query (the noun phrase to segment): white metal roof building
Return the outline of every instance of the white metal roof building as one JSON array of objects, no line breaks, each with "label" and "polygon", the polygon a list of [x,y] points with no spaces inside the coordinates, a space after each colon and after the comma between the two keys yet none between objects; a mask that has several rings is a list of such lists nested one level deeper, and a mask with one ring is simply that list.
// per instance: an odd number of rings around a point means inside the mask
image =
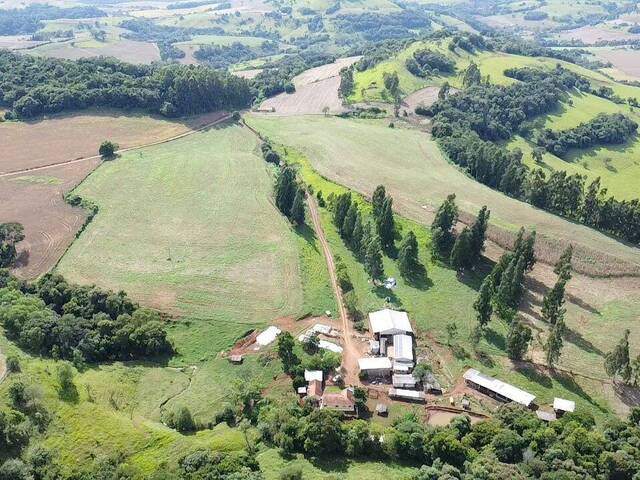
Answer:
[{"label": "white metal roof building", "polygon": [[576,402],[556,397],[555,396],[553,404],[553,408],[555,411],[568,412],[575,412],[575,403]]},{"label": "white metal roof building", "polygon": [[270,326],[263,332],[259,334],[256,338],[256,343],[261,346],[266,346],[273,342],[276,338],[281,332],[281,330],[274,326]]},{"label": "white metal roof building", "polygon": [[392,381],[393,387],[402,388],[415,388],[417,383],[417,379],[413,375],[409,374],[394,374],[392,377]]},{"label": "white metal roof building", "polygon": [[391,361],[388,357],[365,357],[359,359],[358,362],[360,370],[366,371],[371,370],[391,370],[392,366]]},{"label": "white metal roof building", "polygon": [[304,375],[305,381],[308,382],[315,380],[317,380],[321,382],[323,381],[323,372],[320,370],[305,370]]},{"label": "white metal roof building", "polygon": [[411,336],[404,334],[398,334],[393,336],[394,349],[394,353],[393,357],[395,362],[412,363],[414,358],[413,355],[413,340]]},{"label": "white metal roof building", "polygon": [[379,311],[369,313],[369,318],[371,327],[371,331],[375,334],[384,335],[391,335],[413,333],[413,331],[406,312],[395,311],[390,309],[384,309]]},{"label": "white metal roof building", "polygon": [[389,394],[391,397],[415,401],[424,402],[426,397],[424,392],[414,390],[410,390],[394,388],[389,388]]},{"label": "white metal roof building", "polygon": [[512,401],[528,407],[536,397],[528,392],[494,378],[487,376],[474,369],[470,369],[465,372],[464,377],[466,383],[481,391],[485,391],[502,401]]}]

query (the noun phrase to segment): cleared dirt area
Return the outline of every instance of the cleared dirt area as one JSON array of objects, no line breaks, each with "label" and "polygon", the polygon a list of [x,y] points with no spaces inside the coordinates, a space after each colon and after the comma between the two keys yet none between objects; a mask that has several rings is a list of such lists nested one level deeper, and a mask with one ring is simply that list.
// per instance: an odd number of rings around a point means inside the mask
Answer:
[{"label": "cleared dirt area", "polygon": [[82,209],[69,206],[63,199],[64,193],[74,187],[99,164],[98,159],[47,169],[46,175],[17,175],[0,178],[0,203],[3,207],[0,211],[0,222],[19,221],[25,228],[25,240],[19,244],[18,266],[14,273],[21,278],[34,278],[52,268],[74,238],[86,218]]},{"label": "cleared dirt area", "polygon": [[48,119],[31,122],[7,122],[0,124],[0,143],[3,147],[3,153],[0,157],[0,174],[12,172],[96,155],[100,143],[107,139],[114,141],[124,148],[150,143],[175,136],[206,125],[223,116],[220,112],[216,112],[178,121],[173,121],[141,114],[126,114],[114,111],[92,111],[56,116]]},{"label": "cleared dirt area", "polygon": [[245,70],[237,71],[233,72],[233,74],[242,78],[248,79],[252,79],[256,77],[257,75],[263,71],[263,69],[248,69],[250,70]]},{"label": "cleared dirt area", "polygon": [[30,40],[29,36],[20,35],[16,36],[0,36],[0,48],[4,48],[16,50],[30,48],[40,45],[45,42],[40,41],[36,41]]},{"label": "cleared dirt area", "polygon": [[64,42],[52,43],[38,48],[35,52],[39,55],[51,57],[75,60],[82,58],[89,58],[99,56],[107,56],[114,57],[122,61],[131,63],[148,64],[160,60],[160,54],[157,45],[153,43],[124,39],[120,39],[115,41],[110,41],[104,44],[100,44],[96,47],[83,47],[82,44],[74,44],[74,42]]},{"label": "cleared dirt area", "polygon": [[586,26],[562,32],[557,36],[564,40],[580,40],[587,44],[593,44],[599,41],[633,40],[640,39],[640,35],[630,33],[624,28],[617,29],[609,28],[605,28],[601,26]]},{"label": "cleared dirt area", "polygon": [[615,49],[603,49],[596,52],[597,57],[612,63],[613,67],[628,75],[640,78],[640,50],[635,50],[623,48],[617,48]]},{"label": "cleared dirt area", "polygon": [[271,115],[281,115],[322,114],[325,108],[329,108],[329,113],[336,114],[346,110],[338,93],[340,82],[339,73],[341,69],[350,65],[361,57],[350,57],[336,60],[336,62],[307,70],[293,79],[296,90],[293,94],[283,93],[264,101],[260,106],[260,110]]}]

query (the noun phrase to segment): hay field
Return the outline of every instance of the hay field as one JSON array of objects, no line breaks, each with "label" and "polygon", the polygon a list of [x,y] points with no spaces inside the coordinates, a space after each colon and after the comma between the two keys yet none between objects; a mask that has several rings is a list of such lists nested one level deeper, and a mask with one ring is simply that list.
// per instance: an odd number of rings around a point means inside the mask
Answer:
[{"label": "hay field", "polygon": [[307,155],[319,173],[339,183],[368,194],[380,183],[384,183],[394,196],[396,206],[406,215],[419,221],[431,221],[432,212],[450,192],[458,192],[458,203],[464,212],[475,213],[485,204],[492,209],[492,223],[501,230],[492,232],[496,241],[502,244],[508,243],[502,236],[505,232],[514,231],[521,226],[538,229],[540,255],[551,260],[567,241],[574,243],[583,261],[577,266],[584,272],[604,274],[637,272],[640,265],[640,252],[593,230],[567,221],[510,198],[473,180],[445,160],[434,142],[422,132],[399,129],[389,129],[384,122],[359,121],[317,117],[267,118],[253,114],[247,120],[256,128],[275,140],[299,149]]},{"label": "hay field", "polygon": [[160,61],[160,55],[158,47],[153,43],[119,38],[117,39],[112,39],[106,42],[99,42],[90,40],[55,42],[40,46],[30,50],[29,53],[43,56],[66,59],[76,60],[82,58],[88,58],[100,56],[107,56],[114,57],[124,62],[132,63],[149,64],[155,61]]},{"label": "hay field", "polygon": [[75,190],[77,194],[96,203],[101,210],[59,263],[58,271],[74,282],[124,290],[141,303],[180,317],[185,321],[176,323],[172,334],[182,355],[197,361],[197,355],[214,354],[248,329],[285,315],[298,315],[303,308],[303,294],[296,237],[271,202],[272,180],[260,155],[257,140],[247,129],[232,124],[198,133],[161,145],[133,151],[112,162],[105,163]]}]

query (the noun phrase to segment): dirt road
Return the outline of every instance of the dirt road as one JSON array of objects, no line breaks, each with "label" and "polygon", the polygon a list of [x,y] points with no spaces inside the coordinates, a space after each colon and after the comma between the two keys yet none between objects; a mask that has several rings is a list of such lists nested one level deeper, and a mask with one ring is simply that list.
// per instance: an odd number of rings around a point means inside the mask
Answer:
[{"label": "dirt road", "polygon": [[317,205],[315,198],[312,194],[308,194],[308,204],[315,232],[320,242],[328,267],[331,283],[335,294],[343,330],[343,339],[342,367],[344,371],[345,383],[348,385],[360,385],[357,362],[359,353],[353,341],[354,335],[352,323],[343,302],[342,293],[337,280],[336,270],[333,257],[323,231]]},{"label": "dirt road", "polygon": [[2,353],[0,350],[0,384],[2,383],[5,378],[7,374],[6,358]]}]

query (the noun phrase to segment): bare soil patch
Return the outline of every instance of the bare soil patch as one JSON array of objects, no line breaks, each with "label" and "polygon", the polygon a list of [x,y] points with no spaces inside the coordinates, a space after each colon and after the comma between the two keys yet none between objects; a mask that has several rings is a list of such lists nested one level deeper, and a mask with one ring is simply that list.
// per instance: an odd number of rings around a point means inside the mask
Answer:
[{"label": "bare soil patch", "polygon": [[145,115],[128,115],[114,111],[92,111],[58,116],[32,122],[6,122],[0,125],[0,143],[3,147],[3,154],[0,158],[0,174],[57,163],[69,160],[88,157],[96,155],[100,143],[107,138],[114,141],[124,148],[151,143],[199,128],[220,118],[223,114],[216,112],[178,121],[170,121]]},{"label": "bare soil patch", "polygon": [[601,40],[604,41],[608,41],[629,40],[640,39],[640,35],[630,33],[625,29],[618,29],[604,28],[601,26],[585,26],[579,28],[562,32],[558,35],[561,39],[568,40],[580,40],[587,44],[593,44]]},{"label": "bare soil patch", "polygon": [[341,69],[350,65],[361,57],[350,57],[336,60],[336,62],[307,70],[293,79],[296,90],[293,94],[283,93],[264,101],[260,106],[260,110],[271,115],[286,115],[322,114],[324,109],[328,107],[328,113],[335,114],[346,111],[338,92],[340,81],[339,73]]},{"label": "bare soil patch", "polygon": [[263,71],[264,70],[259,68],[257,69],[252,69],[237,71],[233,72],[233,74],[239,77],[246,79],[252,79],[256,77],[257,75]]},{"label": "bare soil patch", "polygon": [[640,50],[636,50],[620,48],[620,49],[605,50],[596,52],[596,55],[601,58],[612,63],[614,67],[628,75],[640,78]]},{"label": "bare soil patch", "polygon": [[25,240],[19,244],[18,267],[13,271],[19,278],[34,278],[52,268],[73,240],[86,219],[83,209],[71,207],[64,201],[63,194],[74,187],[99,164],[99,160],[95,159],[68,165],[57,166],[47,170],[47,176],[31,176],[17,175],[0,178],[0,203],[3,207],[0,211],[0,222],[19,221],[25,228]]},{"label": "bare soil patch", "polygon": [[61,58],[74,60],[82,58],[89,58],[99,56],[109,56],[114,57],[122,61],[131,63],[148,64],[160,60],[160,55],[158,47],[154,43],[124,39],[118,40],[106,43],[98,48],[85,48],[73,45],[73,42],[62,42],[47,46],[47,50],[42,52],[42,54],[49,57]]}]

